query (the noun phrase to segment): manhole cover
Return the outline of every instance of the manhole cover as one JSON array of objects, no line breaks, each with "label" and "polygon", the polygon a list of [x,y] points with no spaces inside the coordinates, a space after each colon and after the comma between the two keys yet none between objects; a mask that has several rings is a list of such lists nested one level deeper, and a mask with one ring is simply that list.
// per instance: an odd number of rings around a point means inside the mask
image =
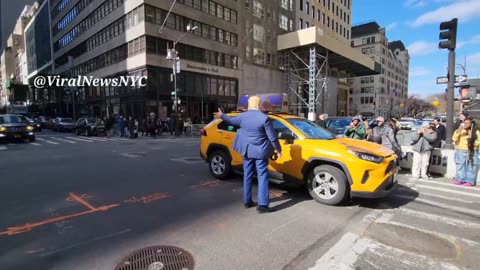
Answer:
[{"label": "manhole cover", "polygon": [[187,251],[177,247],[171,246],[152,246],[134,252],[120,261],[115,267],[114,270],[194,270],[194,260],[192,255]]}]

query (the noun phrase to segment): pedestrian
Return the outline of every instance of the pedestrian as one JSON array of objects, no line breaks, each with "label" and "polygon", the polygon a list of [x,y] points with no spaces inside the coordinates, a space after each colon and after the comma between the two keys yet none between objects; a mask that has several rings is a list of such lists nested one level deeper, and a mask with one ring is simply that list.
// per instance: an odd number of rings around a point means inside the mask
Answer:
[{"label": "pedestrian", "polygon": [[174,116],[170,116],[168,119],[168,128],[170,132],[171,135],[173,136],[174,131],[175,127],[175,121],[173,117]]},{"label": "pedestrian", "polygon": [[122,115],[121,115],[118,121],[118,123],[120,130],[120,135],[121,137],[125,137],[125,121]]},{"label": "pedestrian", "polygon": [[397,119],[393,118],[391,118],[388,123],[391,128],[393,129],[395,141],[397,142],[398,145],[398,140],[397,135],[400,129]]},{"label": "pedestrian", "polygon": [[431,178],[428,174],[428,170],[431,153],[434,148],[432,145],[436,141],[437,137],[436,129],[434,123],[428,127],[420,128],[417,132],[412,139],[413,160],[412,167],[412,177],[416,178],[431,179]]},{"label": "pedestrian", "polygon": [[455,146],[455,154],[454,158],[456,166],[456,173],[454,181],[454,184],[459,185],[463,185],[469,187],[475,186],[478,166],[478,149],[480,145],[480,134],[472,118],[464,118],[461,125],[459,127],[454,133],[452,139]]},{"label": "pedestrian", "polygon": [[275,131],[270,120],[267,115],[260,111],[260,98],[256,96],[251,96],[248,101],[248,111],[240,114],[235,117],[230,117],[223,113],[220,108],[214,118],[220,118],[228,124],[239,127],[233,143],[233,149],[243,156],[244,181],[243,184],[243,201],[246,208],[252,207],[256,204],[252,201],[251,195],[253,174],[256,167],[258,178],[258,201],[257,212],[262,213],[273,212],[269,205],[268,159],[274,155],[279,159],[281,158],[281,147]]},{"label": "pedestrian", "polygon": [[436,128],[437,134],[437,138],[433,145],[435,149],[436,148],[442,148],[443,145],[446,139],[446,128],[441,122],[441,118],[438,118],[438,117],[434,119],[434,123]]},{"label": "pedestrian", "polygon": [[380,144],[396,153],[399,158],[403,157],[402,156],[402,151],[400,146],[395,139],[394,132],[390,126],[385,123],[385,119],[382,117],[377,117],[375,121],[375,126],[372,130],[372,134],[370,140],[376,143]]},{"label": "pedestrian", "polygon": [[157,135],[161,136],[162,135],[163,127],[161,118],[158,118],[156,121],[156,129]]},{"label": "pedestrian", "polygon": [[319,116],[319,120],[315,121],[317,122],[315,123],[321,127],[326,129],[327,128],[326,121],[328,118],[328,114],[322,114]]},{"label": "pedestrian", "polygon": [[113,126],[115,122],[113,115],[111,115],[107,118],[105,126],[105,132],[107,137],[110,138],[111,138],[113,131]]},{"label": "pedestrian", "polygon": [[132,128],[134,128],[133,132],[134,134],[133,138],[138,138],[139,122],[136,117],[133,121],[134,125],[134,127]]},{"label": "pedestrian", "polygon": [[128,128],[129,138],[132,139],[134,138],[135,122],[133,118],[133,117],[130,116],[128,119]]},{"label": "pedestrian", "polygon": [[148,137],[147,125],[147,121],[146,119],[148,118],[144,118],[143,120],[142,118],[142,137],[145,136],[146,133]]},{"label": "pedestrian", "polygon": [[361,119],[357,117],[355,117],[350,124],[350,126],[346,129],[345,134],[346,137],[361,140],[365,138],[366,132],[365,126],[361,124]]},{"label": "pedestrian", "polygon": [[462,112],[459,114],[454,126],[454,127],[456,131],[459,127],[463,125],[464,120],[469,117],[469,114],[466,112]]}]

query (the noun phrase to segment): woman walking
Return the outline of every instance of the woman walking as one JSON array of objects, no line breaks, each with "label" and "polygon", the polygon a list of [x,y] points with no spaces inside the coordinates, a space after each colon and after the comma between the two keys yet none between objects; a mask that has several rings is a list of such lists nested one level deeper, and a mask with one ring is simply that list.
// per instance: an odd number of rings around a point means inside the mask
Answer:
[{"label": "woman walking", "polygon": [[413,150],[412,177],[417,178],[430,179],[427,172],[429,164],[431,153],[433,149],[434,149],[432,145],[435,141],[437,137],[436,129],[434,125],[430,125],[429,127],[422,128],[417,131],[413,138],[413,144],[412,142]]},{"label": "woman walking", "polygon": [[456,166],[456,174],[454,184],[459,185],[463,185],[469,187],[475,186],[478,163],[478,149],[480,145],[480,133],[477,129],[475,123],[472,118],[465,118],[462,125],[454,132],[452,140],[453,140],[455,147],[455,154],[454,159]]}]

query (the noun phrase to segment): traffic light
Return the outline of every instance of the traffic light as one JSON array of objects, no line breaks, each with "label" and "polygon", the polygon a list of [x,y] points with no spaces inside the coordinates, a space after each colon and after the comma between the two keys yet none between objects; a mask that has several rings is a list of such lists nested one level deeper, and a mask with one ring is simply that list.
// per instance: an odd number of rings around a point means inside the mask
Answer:
[{"label": "traffic light", "polygon": [[440,29],[441,31],[439,35],[440,42],[439,43],[439,48],[442,49],[446,49],[453,50],[456,48],[457,26],[458,20],[459,19],[455,18],[450,21],[440,23]]},{"label": "traffic light", "polygon": [[476,87],[470,87],[470,85],[461,85],[459,89],[460,97],[462,100],[469,99],[475,99],[476,97]]}]

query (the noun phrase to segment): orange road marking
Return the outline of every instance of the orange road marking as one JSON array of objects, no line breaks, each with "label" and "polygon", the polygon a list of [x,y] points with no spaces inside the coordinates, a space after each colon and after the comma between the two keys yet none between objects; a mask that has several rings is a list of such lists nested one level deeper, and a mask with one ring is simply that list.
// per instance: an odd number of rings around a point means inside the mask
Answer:
[{"label": "orange road marking", "polygon": [[0,232],[0,235],[12,235],[27,232],[36,227],[65,220],[93,213],[101,211],[105,211],[111,208],[119,206],[119,204],[112,204],[114,205],[104,206],[95,209],[77,213],[69,215],[62,216],[41,221],[33,223],[28,223],[24,225],[15,227],[9,227],[6,231]]},{"label": "orange road marking", "polygon": [[216,186],[221,184],[223,182],[219,180],[214,180],[216,181],[206,181],[202,183],[197,185],[191,186],[191,188],[195,188],[207,186]]},{"label": "orange road marking", "polygon": [[85,206],[91,210],[96,210],[96,208],[94,207],[85,200],[82,198],[73,193],[69,193],[70,197],[71,198],[81,204]]},{"label": "orange road marking", "polygon": [[128,199],[123,202],[126,203],[139,203],[141,202],[146,203],[150,203],[157,200],[164,199],[169,197],[171,196],[167,193],[156,193],[151,195],[150,195],[139,198],[136,198],[135,196]]}]

